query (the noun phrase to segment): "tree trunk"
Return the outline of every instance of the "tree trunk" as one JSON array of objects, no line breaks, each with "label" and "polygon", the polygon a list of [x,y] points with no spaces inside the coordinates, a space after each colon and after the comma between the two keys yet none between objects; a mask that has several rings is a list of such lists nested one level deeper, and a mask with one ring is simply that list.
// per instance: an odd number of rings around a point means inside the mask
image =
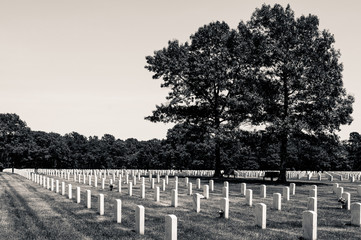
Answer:
[{"label": "tree trunk", "polygon": [[284,133],[281,136],[280,156],[280,173],[279,177],[277,181],[282,183],[286,183],[287,182],[286,173],[287,152],[288,136],[288,135]]},{"label": "tree trunk", "polygon": [[221,162],[220,149],[220,145],[218,139],[214,139],[216,140],[215,143],[215,170],[214,177],[220,177],[222,176],[221,171]]},{"label": "tree trunk", "polygon": [[287,150],[288,140],[288,136],[289,132],[288,127],[286,121],[288,117],[289,98],[288,85],[288,75],[284,71],[282,76],[283,82],[283,99],[284,97],[283,113],[282,120],[284,125],[282,127],[280,136],[281,140],[280,153],[280,174],[278,180],[278,182],[285,183],[287,182],[286,175]]}]

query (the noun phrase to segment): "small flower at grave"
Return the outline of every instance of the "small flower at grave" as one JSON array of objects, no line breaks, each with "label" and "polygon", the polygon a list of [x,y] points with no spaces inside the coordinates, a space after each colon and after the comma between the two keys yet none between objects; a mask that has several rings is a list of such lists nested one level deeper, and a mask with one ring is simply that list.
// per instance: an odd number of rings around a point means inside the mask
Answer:
[{"label": "small flower at grave", "polygon": [[222,218],[224,215],[224,211],[223,210],[219,210],[218,213],[220,218]]},{"label": "small flower at grave", "polygon": [[346,208],[346,204],[347,202],[345,198],[340,197],[338,200],[338,201],[340,204],[341,208],[344,208],[342,209]]}]

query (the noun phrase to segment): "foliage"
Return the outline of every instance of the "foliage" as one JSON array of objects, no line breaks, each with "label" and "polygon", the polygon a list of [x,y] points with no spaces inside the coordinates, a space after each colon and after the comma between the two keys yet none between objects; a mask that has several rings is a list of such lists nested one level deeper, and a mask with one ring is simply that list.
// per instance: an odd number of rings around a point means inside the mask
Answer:
[{"label": "foliage", "polygon": [[148,65],[146,67],[149,71],[154,72],[153,79],[161,78],[163,82],[161,86],[170,89],[166,103],[156,107],[152,115],[145,118],[151,121],[158,122],[172,122],[196,126],[204,130],[214,138],[215,160],[214,167],[216,176],[220,175],[221,161],[221,142],[224,134],[237,128],[241,124],[249,119],[251,115],[257,113],[257,106],[254,95],[249,91],[253,86],[252,79],[252,68],[250,68],[250,55],[251,43],[249,38],[250,34],[244,31],[238,32],[231,30],[225,22],[214,22],[202,27],[190,37],[191,43],[181,44],[177,41],[170,41],[167,48],[155,52],[153,56],[146,57]]},{"label": "foliage", "polygon": [[360,133],[355,132],[351,132],[353,133],[350,133],[349,140],[346,142],[344,144],[348,152],[348,159],[352,165],[352,169],[357,170],[361,170],[361,137]]},{"label": "foliage", "polygon": [[263,102],[263,114],[259,116],[266,126],[266,130],[271,132],[277,137],[280,144],[280,164],[282,176],[281,180],[285,181],[285,169],[292,166],[288,164],[288,141],[300,132],[313,136],[321,134],[331,134],[338,130],[341,124],[350,124],[352,120],[351,116],[352,110],[353,97],[347,94],[343,87],[342,76],[343,67],[339,62],[340,52],[334,49],[335,40],[332,34],[325,30],[320,31],[318,17],[312,15],[296,18],[289,5],[285,8],[277,4],[273,7],[265,5],[255,11],[247,25],[253,35],[258,50],[256,67],[259,84],[257,91]]},{"label": "foliage", "polygon": [[[93,169],[110,168],[175,169],[213,169],[213,165],[215,140],[207,134],[207,129],[184,123],[176,125],[168,131],[167,139],[163,140],[154,139],[146,141],[139,141],[133,138],[124,140],[117,139],[109,134],[105,134],[100,140],[97,136],[87,137],[75,132],[62,136],[56,133],[48,133],[40,131],[31,131],[19,117],[1,115],[2,134],[15,128],[12,123],[7,125],[3,122],[18,123],[20,127],[15,135],[19,137],[18,139],[1,138],[0,144],[1,148],[1,154],[0,167],[9,167],[14,166],[18,168],[24,167],[31,168],[89,168]],[[289,163],[295,170],[360,170],[361,136],[357,133],[352,133],[348,142],[340,142],[338,137],[334,135],[324,135],[313,136],[299,132],[288,142],[289,156]],[[279,168],[279,144],[275,135],[267,131],[245,131],[237,130],[222,140],[221,154],[223,161],[223,169],[231,168],[238,169],[262,169],[267,170]]]},{"label": "foliage", "polygon": [[0,114],[0,162],[6,167],[18,167],[22,159],[27,153],[27,148],[26,144],[28,139],[30,130],[27,126],[25,122],[21,120],[19,116],[15,114],[11,114],[7,113],[8,114]]}]

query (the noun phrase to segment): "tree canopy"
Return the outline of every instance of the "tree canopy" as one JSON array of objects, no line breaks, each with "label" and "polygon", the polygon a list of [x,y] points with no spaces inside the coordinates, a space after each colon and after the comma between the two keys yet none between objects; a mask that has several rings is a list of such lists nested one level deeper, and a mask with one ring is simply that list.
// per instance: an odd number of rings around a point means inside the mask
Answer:
[{"label": "tree canopy", "polygon": [[253,86],[253,82],[250,53],[251,45],[250,33],[241,33],[231,29],[225,22],[214,22],[202,27],[194,34],[190,36],[190,43],[180,44],[177,40],[169,42],[167,48],[155,52],[153,56],[146,57],[148,65],[146,67],[149,71],[154,72],[153,79],[163,79],[162,87],[170,88],[166,103],[156,106],[156,110],[146,119],[156,122],[167,122],[186,123],[206,129],[207,133],[215,139],[215,175],[219,177],[221,168],[220,143],[223,135],[238,128],[240,124],[251,119],[251,114],[257,114],[256,95],[249,93]]},{"label": "tree canopy", "polygon": [[334,48],[335,37],[326,30],[319,30],[319,21],[317,16],[312,15],[295,18],[294,14],[289,5],[285,8],[277,4],[273,7],[265,5],[255,11],[247,25],[250,30],[254,35],[254,39],[257,44],[256,48],[260,50],[255,57],[258,58],[256,67],[258,72],[259,84],[257,91],[263,101],[263,111],[262,120],[267,127],[266,130],[276,135],[281,143],[280,148],[280,164],[283,180],[285,182],[285,173],[287,165],[288,151],[288,140],[300,132],[311,135],[318,135],[328,133],[332,134],[343,124],[350,124],[352,120],[351,115],[354,98],[346,93],[342,80],[342,65],[339,61],[340,52]]},{"label": "tree canopy", "polygon": [[320,30],[317,16],[312,15],[296,18],[289,5],[285,8],[278,4],[273,6],[265,5],[255,11],[247,23],[240,22],[237,30],[231,30],[226,23],[214,22],[202,27],[190,37],[190,43],[179,44],[178,41],[170,41],[167,48],[155,52],[153,56],[146,57],[148,70],[154,72],[153,79],[163,79],[162,87],[170,88],[166,103],[156,107],[153,115],[145,118],[152,121],[184,123],[207,126],[208,132],[215,137],[215,171],[219,174],[220,163],[220,140],[225,132],[234,131],[245,122],[265,125],[267,131],[273,134],[280,143],[280,157],[281,181],[285,181],[287,165],[289,140],[296,134],[322,135],[327,133],[332,134],[343,124],[351,124],[353,97],[347,94],[342,81],[342,65],[339,61],[340,52],[334,48],[335,39],[332,34],[325,30]]}]

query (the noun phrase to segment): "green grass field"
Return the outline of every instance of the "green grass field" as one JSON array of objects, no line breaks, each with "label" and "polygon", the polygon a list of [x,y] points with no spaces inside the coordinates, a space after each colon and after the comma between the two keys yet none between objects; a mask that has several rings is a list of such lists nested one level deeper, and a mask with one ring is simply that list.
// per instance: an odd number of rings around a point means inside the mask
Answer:
[{"label": "green grass field", "polygon": [[[332,193],[332,183],[325,181],[289,181],[296,183],[296,195],[292,195],[289,203],[282,202],[282,211],[272,210],[272,194],[277,192],[282,193],[283,185],[252,179],[229,179],[230,190],[229,201],[229,219],[219,218],[220,200],[222,196],[223,180],[214,182],[215,191],[210,193],[210,199],[201,199],[201,213],[196,213],[192,208],[192,197],[187,195],[187,190],[184,183],[184,178],[179,178],[178,197],[179,204],[177,208],[171,207],[171,189],[174,185],[174,178],[170,178],[165,192],[160,192],[160,202],[155,202],[153,193],[148,178],[145,179],[146,185],[146,199],[140,199],[139,180],[133,188],[133,197],[128,196],[127,187],[124,183],[120,194],[116,185],[113,191],[101,190],[98,183],[98,188],[92,187],[71,181],[64,181],[73,185],[73,199],[68,199],[67,194],[64,196],[46,189],[39,185],[16,174],[0,173],[0,239],[164,239],[164,230],[165,215],[172,214],[177,215],[178,223],[178,239],[302,239],[302,213],[306,208],[310,185],[314,184],[318,185],[318,239],[361,239],[361,228],[350,225],[351,212],[339,208],[336,195]],[[255,203],[265,203],[267,207],[267,229],[261,229],[255,226]],[[145,235],[141,236],[135,233],[135,205],[143,205],[145,209]],[[351,192],[351,202],[361,202],[361,197],[357,195],[356,188],[359,183],[354,183],[336,181],[343,187],[345,192]],[[246,206],[246,198],[240,195],[240,185],[243,182],[247,183],[247,188],[253,190],[253,207]],[[97,212],[97,198],[100,193],[105,194],[105,216],[100,216]],[[115,199],[122,199],[122,223],[115,223]],[[88,188],[92,191],[92,209],[86,209],[85,204],[85,192]],[[267,185],[267,198],[263,199],[259,197],[261,183]],[[81,186],[82,200],[79,205],[75,199],[77,186]],[[203,193],[195,188],[196,178],[189,178],[193,185],[193,193]],[[203,178],[201,184],[208,184],[209,179]],[[64,179],[57,178],[60,182]]]}]

